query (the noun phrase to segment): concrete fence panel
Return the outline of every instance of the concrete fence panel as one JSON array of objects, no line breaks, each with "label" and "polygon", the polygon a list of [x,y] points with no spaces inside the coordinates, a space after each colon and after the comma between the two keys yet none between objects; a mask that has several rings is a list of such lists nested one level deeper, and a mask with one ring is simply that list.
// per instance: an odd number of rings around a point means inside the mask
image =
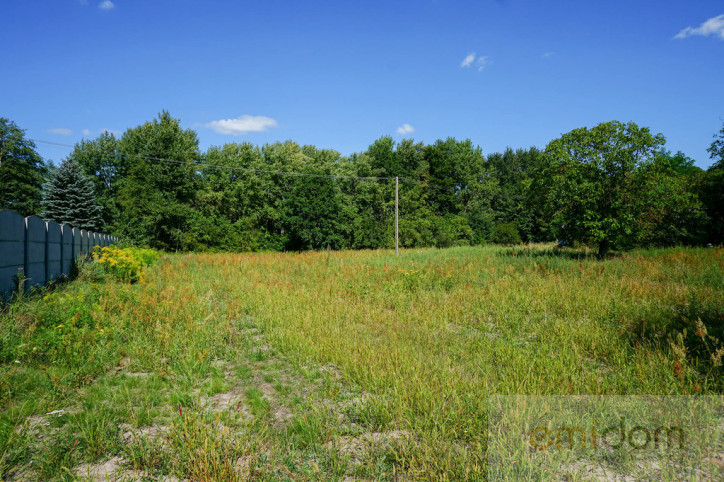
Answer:
[{"label": "concrete fence panel", "polygon": [[81,229],[81,255],[85,255],[88,253],[89,241],[89,234],[87,230]]},{"label": "concrete fence panel", "polygon": [[81,230],[78,228],[72,228],[73,244],[73,260],[81,255],[81,247],[82,243]]},{"label": "concrete fence panel", "polygon": [[61,263],[62,259],[61,242],[61,228],[59,224],[54,221],[47,221],[47,228],[46,255],[46,280],[57,280],[62,276]]},{"label": "concrete fence panel", "polygon": [[28,280],[28,286],[43,285],[46,281],[46,255],[47,227],[46,222],[39,217],[35,216],[26,217],[26,269],[25,273]]},{"label": "concrete fence panel", "polygon": [[67,225],[60,225],[53,221],[45,221],[37,216],[24,217],[11,210],[0,210],[0,297],[7,297],[15,287],[14,277],[21,271],[26,280],[25,287],[38,286],[52,280],[58,280],[64,275],[70,275],[73,268],[75,258],[90,254],[96,245],[107,246],[116,242],[116,238],[100,233],[93,233]]},{"label": "concrete fence panel", "polygon": [[25,219],[19,214],[13,211],[7,210],[0,210],[0,293],[11,291],[14,287],[14,281],[13,277],[17,274],[19,269],[24,269],[25,255]]},{"label": "concrete fence panel", "polygon": [[73,227],[66,225],[61,225],[61,270],[63,274],[69,275],[72,270],[74,257],[73,256]]}]

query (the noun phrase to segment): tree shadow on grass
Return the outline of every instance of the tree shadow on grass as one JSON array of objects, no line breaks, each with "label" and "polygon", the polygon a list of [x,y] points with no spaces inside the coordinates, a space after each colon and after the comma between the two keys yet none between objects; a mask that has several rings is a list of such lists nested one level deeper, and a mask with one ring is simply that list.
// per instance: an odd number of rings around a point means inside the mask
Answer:
[{"label": "tree shadow on grass", "polygon": [[[597,252],[587,248],[572,248],[566,247],[562,248],[554,247],[544,248],[533,246],[510,246],[502,249],[500,255],[514,257],[545,258],[569,259],[578,261],[587,260],[598,261],[602,259],[598,257]],[[603,259],[605,260],[619,258],[621,254],[614,252],[609,252]]]}]

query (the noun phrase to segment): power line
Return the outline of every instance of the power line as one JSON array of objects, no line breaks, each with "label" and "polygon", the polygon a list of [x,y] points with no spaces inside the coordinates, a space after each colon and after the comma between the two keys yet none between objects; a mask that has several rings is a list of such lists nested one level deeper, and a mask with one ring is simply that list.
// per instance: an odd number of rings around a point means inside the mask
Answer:
[{"label": "power line", "polygon": [[[199,163],[147,156],[136,154],[129,154],[114,150],[100,150],[100,152],[110,153],[121,156],[134,157],[147,160],[172,163],[197,167],[219,168],[233,170],[238,170],[250,172],[272,174],[286,176],[306,177],[329,178],[361,179],[364,180],[394,180],[395,177],[359,176],[343,175],[331,175],[282,171],[275,171],[223,165],[204,163]],[[74,149],[76,146],[54,142],[36,139],[30,139],[36,143],[46,144]]]},{"label": "power line", "polygon": [[[103,153],[107,153],[119,156],[135,157],[141,159],[152,161],[163,162],[202,168],[215,168],[267,174],[294,177],[305,177],[339,179],[378,180],[395,180],[395,177],[362,176],[340,175],[332,175],[283,171],[276,171],[214,164],[190,162],[164,158],[125,153],[116,150],[100,149],[99,151]],[[455,190],[454,187],[443,186],[427,183],[414,179],[399,177],[398,180],[426,187],[441,190]],[[38,139],[30,139],[32,142],[73,149],[77,146]]]}]

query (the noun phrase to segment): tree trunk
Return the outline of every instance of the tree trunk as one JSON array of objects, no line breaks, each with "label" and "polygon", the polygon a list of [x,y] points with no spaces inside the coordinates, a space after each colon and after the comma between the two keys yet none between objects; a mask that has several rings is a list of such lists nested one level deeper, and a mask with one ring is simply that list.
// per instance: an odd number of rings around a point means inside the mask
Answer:
[{"label": "tree trunk", "polygon": [[608,240],[604,239],[599,243],[598,258],[599,259],[604,259],[609,251],[610,245]]}]

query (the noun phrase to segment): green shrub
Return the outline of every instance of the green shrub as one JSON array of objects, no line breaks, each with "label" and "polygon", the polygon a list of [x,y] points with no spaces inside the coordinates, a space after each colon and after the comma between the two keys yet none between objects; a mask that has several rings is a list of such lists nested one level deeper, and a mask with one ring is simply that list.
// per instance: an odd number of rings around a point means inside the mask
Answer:
[{"label": "green shrub", "polygon": [[435,233],[435,246],[439,248],[444,248],[454,246],[466,246],[470,244],[470,240],[473,236],[472,230],[466,218],[462,216],[449,216],[439,217],[437,216],[433,218]]},{"label": "green shrub", "polygon": [[518,231],[514,223],[501,223],[494,226],[491,237],[491,241],[496,244],[508,245],[521,244],[522,240]]}]

